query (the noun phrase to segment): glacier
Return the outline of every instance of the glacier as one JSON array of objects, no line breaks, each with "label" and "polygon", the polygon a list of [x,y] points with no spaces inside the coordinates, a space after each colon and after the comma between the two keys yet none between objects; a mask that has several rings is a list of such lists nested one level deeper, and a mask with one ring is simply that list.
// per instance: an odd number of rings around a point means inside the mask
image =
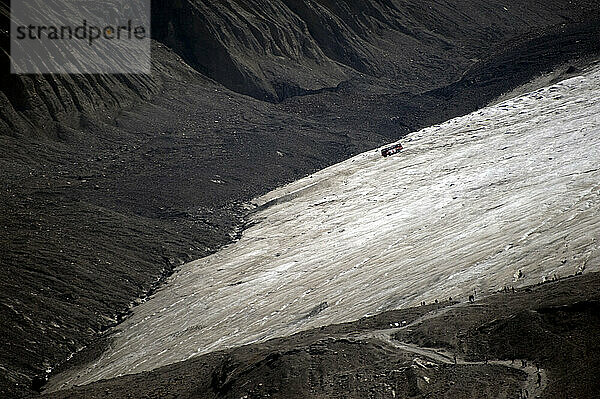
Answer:
[{"label": "glacier", "polygon": [[595,67],[578,76],[408,135],[402,141],[405,151],[390,158],[382,158],[378,149],[366,152],[253,200],[252,224],[239,240],[211,256],[185,265],[147,302],[135,308],[133,314],[115,329],[109,349],[92,363],[52,378],[48,387],[50,391],[121,375],[143,372],[209,352],[265,340],[324,325],[353,320],[383,311],[451,298],[465,302],[469,295],[483,296],[509,286],[519,287],[581,272],[599,271],[600,255],[600,68]]}]

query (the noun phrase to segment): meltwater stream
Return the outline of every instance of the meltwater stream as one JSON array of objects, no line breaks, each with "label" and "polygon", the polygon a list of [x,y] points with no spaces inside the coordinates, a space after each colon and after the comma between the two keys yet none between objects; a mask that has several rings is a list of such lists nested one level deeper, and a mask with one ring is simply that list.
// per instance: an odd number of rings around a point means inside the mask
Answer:
[{"label": "meltwater stream", "polygon": [[412,134],[403,141],[407,151],[385,160],[375,151],[367,152],[272,192],[254,202],[269,205],[254,215],[256,224],[245,232],[242,239],[212,256],[186,265],[148,302],[136,308],[133,315],[116,329],[113,344],[95,363],[51,379],[50,390],[88,383],[96,380],[145,371],[208,352],[290,334],[313,327],[360,318],[365,315],[450,297],[464,301],[476,289],[478,294],[495,291],[504,286],[536,283],[555,274],[563,276],[582,270],[600,270],[600,68],[583,75]]}]

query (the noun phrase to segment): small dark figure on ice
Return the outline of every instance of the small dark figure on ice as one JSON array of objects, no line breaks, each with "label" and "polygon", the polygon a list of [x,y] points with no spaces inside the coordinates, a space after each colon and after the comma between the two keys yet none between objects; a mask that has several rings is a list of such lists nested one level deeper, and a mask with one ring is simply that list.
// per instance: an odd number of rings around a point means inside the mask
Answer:
[{"label": "small dark figure on ice", "polygon": [[387,147],[381,150],[381,153],[383,157],[387,157],[395,154],[403,150],[403,146],[399,143],[392,146],[388,147]]}]

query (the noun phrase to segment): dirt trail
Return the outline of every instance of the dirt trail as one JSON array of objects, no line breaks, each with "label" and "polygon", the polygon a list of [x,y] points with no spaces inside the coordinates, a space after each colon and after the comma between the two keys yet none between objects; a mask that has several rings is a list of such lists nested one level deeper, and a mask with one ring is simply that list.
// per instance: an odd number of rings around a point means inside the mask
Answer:
[{"label": "dirt trail", "polygon": [[[486,304],[478,303],[461,302],[438,309],[428,313],[413,321],[401,327],[382,330],[366,333],[359,336],[361,339],[370,338],[374,338],[400,349],[427,357],[441,363],[448,364],[476,365],[489,364],[499,365],[523,371],[527,373],[527,379],[523,386],[523,390],[527,390],[529,397],[539,397],[544,390],[548,383],[546,370],[534,366],[526,359],[516,359],[512,361],[493,359],[489,359],[486,361],[467,361],[463,358],[453,353],[437,348],[438,349],[420,347],[414,344],[403,342],[393,338],[396,333],[403,330],[407,330],[428,320],[437,318],[449,312],[449,311],[468,306],[472,308],[477,306],[484,307]],[[538,387],[538,373],[541,377],[541,382]]]},{"label": "dirt trail", "polygon": [[[539,369],[526,360],[519,359],[512,361],[489,359],[486,361],[468,361],[459,356],[440,349],[426,348],[393,339],[394,334],[399,331],[421,322],[418,320],[408,325],[398,328],[369,332],[356,335],[349,335],[347,339],[361,340],[376,339],[400,350],[422,356],[435,363],[455,365],[484,365],[489,364],[503,366],[525,372],[528,376],[521,389],[528,391],[530,397],[534,398],[541,397],[542,393],[547,385],[547,375],[545,369]],[[422,318],[427,319],[428,316],[434,317],[439,316],[439,313],[435,314],[430,313]],[[541,377],[541,383],[538,387],[538,373]],[[417,362],[422,366],[423,362]]]}]

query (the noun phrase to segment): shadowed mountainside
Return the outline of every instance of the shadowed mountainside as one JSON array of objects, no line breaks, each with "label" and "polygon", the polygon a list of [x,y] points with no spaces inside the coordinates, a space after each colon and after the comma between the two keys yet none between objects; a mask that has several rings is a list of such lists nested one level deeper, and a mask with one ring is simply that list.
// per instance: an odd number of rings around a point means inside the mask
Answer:
[{"label": "shadowed mountainside", "polygon": [[[589,0],[565,1],[516,1],[508,7],[489,1],[427,1],[418,5],[405,0],[337,1],[259,0],[245,1],[153,0],[153,37],[171,48],[198,71],[236,92],[249,95],[261,100],[280,101],[290,97],[337,89],[343,82],[362,75],[383,80],[397,91],[421,91],[445,86],[458,78],[467,67],[485,55],[481,52],[505,40],[542,27],[581,20],[594,15],[595,9]],[[65,127],[78,128],[85,119],[113,114],[141,100],[149,100],[161,90],[159,76],[129,75],[16,76],[7,74],[7,58],[3,55],[0,130],[4,135],[55,136]],[[0,17],[4,26],[8,26],[9,10],[6,0],[0,6]],[[8,30],[2,30],[0,39],[4,49],[8,49]]]},{"label": "shadowed mountainside", "polygon": [[357,73],[392,80],[409,87],[430,88],[432,84],[445,85],[449,74],[439,72],[450,67],[458,73],[472,58],[481,56],[480,50],[513,35],[546,25],[551,25],[578,19],[588,10],[587,3],[571,4],[566,2],[522,1],[513,2],[509,8],[497,3],[483,1],[427,1],[417,4],[404,0],[382,1],[315,1],[293,0],[207,1],[188,0],[175,2],[162,1],[155,4],[154,36],[182,55],[189,64],[232,90],[268,101],[279,101],[292,96],[312,93],[316,90],[334,88]]},{"label": "shadowed mountainside", "polygon": [[[120,110],[131,106],[141,100],[149,100],[161,89],[161,82],[158,75],[123,75],[97,74],[75,75],[9,75],[9,59],[7,53],[9,48],[9,22],[10,14],[8,1],[4,0],[0,4],[0,20],[4,28],[0,32],[0,45],[3,50],[0,59],[1,63],[0,80],[0,134],[16,137],[23,136],[37,138],[61,139],[60,135],[70,130],[80,128],[85,125],[87,119],[104,119],[115,116]],[[154,63],[158,71],[170,70],[171,66],[159,62]],[[32,13],[38,13],[35,0],[27,4]],[[56,18],[67,11],[57,9]],[[37,54],[32,54],[30,58],[36,60]],[[102,49],[97,50],[102,54]]]}]

